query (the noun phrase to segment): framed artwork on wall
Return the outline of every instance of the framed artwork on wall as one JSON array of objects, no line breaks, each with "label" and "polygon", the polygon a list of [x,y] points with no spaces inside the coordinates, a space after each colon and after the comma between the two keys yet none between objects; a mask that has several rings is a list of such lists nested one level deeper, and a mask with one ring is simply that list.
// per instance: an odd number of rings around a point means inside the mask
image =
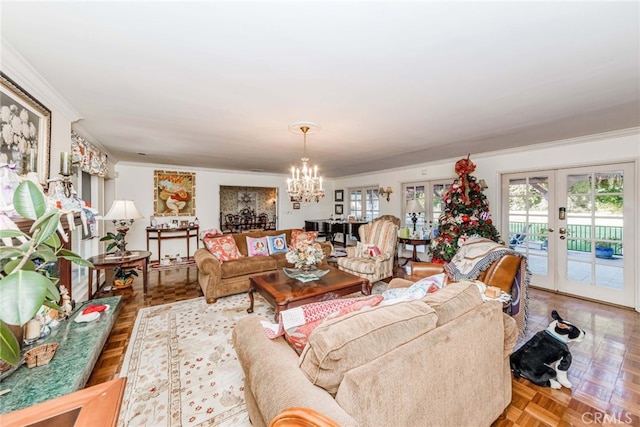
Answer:
[{"label": "framed artwork on wall", "polygon": [[44,185],[49,177],[51,130],[51,111],[4,74],[0,71],[0,164],[15,164],[17,175],[25,175],[29,172],[37,173],[39,182]]},{"label": "framed artwork on wall", "polygon": [[343,213],[343,204],[335,204],[334,214],[335,213],[337,215],[342,215]]},{"label": "framed artwork on wall", "polygon": [[159,216],[196,216],[195,197],[195,172],[180,172],[174,171],[154,170],[154,215]]},{"label": "framed artwork on wall", "polygon": [[294,202],[293,205],[293,209],[300,209],[300,203],[298,202]]},{"label": "framed artwork on wall", "polygon": [[335,202],[343,202],[344,200],[344,190],[335,190]]}]

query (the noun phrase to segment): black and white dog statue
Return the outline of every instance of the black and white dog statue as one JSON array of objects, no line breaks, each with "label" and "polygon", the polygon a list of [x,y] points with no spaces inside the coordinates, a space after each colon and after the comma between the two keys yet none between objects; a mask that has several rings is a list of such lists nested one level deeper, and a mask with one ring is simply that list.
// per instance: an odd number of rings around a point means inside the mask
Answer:
[{"label": "black and white dog statue", "polygon": [[546,329],[538,332],[520,348],[510,356],[511,369],[515,377],[524,377],[536,385],[558,389],[563,386],[571,389],[572,385],[568,379],[567,372],[573,360],[568,346],[568,342],[581,342],[584,338],[585,332],[569,322],[562,319],[554,309],[551,314],[554,319]]}]

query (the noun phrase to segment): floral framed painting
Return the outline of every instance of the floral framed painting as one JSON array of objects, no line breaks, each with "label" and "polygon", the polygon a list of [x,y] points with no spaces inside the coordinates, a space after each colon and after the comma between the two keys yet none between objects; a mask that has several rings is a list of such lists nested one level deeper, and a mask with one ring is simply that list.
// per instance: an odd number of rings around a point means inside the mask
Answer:
[{"label": "floral framed painting", "polygon": [[196,175],[194,172],[180,172],[174,171],[154,170],[154,216],[196,216],[196,204],[195,193],[196,185],[195,181]]},{"label": "floral framed painting", "polygon": [[0,72],[0,165],[5,164],[12,165],[18,175],[25,175],[30,172],[37,173],[39,182],[44,185],[49,177],[51,130],[51,111],[2,72]]}]

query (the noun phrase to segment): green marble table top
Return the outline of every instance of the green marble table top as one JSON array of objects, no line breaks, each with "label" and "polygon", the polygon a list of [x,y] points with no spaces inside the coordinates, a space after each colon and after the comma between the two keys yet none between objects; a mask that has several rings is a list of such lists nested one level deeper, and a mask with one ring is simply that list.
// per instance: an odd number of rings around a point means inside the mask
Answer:
[{"label": "green marble table top", "polygon": [[[38,367],[28,368],[25,363],[0,383],[0,391],[11,389],[8,393],[0,396],[0,414],[20,409],[83,389],[88,379],[116,320],[120,310],[121,296],[105,298],[91,300],[79,303],[71,317],[61,323],[60,327],[49,336],[33,344],[35,346],[52,342],[58,343],[58,348],[52,360],[46,365]],[[87,306],[107,304],[111,307],[107,312],[103,312],[96,321],[85,323],[77,323],[73,321]]]}]

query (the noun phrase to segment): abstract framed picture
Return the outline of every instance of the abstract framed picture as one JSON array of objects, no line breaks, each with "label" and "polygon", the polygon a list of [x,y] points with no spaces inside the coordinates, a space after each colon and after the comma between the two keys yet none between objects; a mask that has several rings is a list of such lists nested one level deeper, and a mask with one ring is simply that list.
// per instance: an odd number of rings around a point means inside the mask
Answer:
[{"label": "abstract framed picture", "polygon": [[195,179],[197,175],[193,172],[186,172],[154,170],[154,215],[159,216],[196,216],[196,184]]},{"label": "abstract framed picture", "polygon": [[343,204],[335,204],[334,214],[335,213],[337,215],[342,215],[343,213]]},{"label": "abstract framed picture", "polygon": [[21,176],[31,172],[37,173],[39,182],[44,185],[49,177],[51,130],[51,111],[3,73],[0,71],[0,165],[5,164],[14,165],[16,173]]},{"label": "abstract framed picture", "polygon": [[335,202],[343,202],[344,200],[344,190],[335,190],[334,194],[335,198]]}]

